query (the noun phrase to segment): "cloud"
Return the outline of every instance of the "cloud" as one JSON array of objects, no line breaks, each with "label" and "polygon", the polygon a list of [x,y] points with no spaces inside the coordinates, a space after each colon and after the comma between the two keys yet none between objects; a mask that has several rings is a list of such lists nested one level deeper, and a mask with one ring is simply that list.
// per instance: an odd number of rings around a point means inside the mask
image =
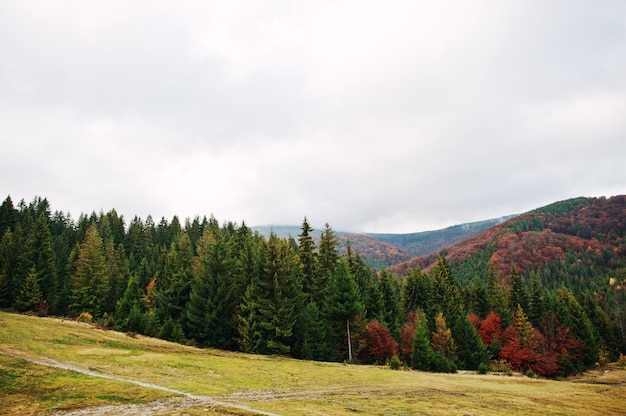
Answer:
[{"label": "cloud", "polygon": [[215,215],[220,220],[244,221],[249,224],[298,224],[305,215],[318,227],[328,221],[334,228],[357,231],[410,232],[521,212],[561,199],[583,195],[594,196],[625,193],[626,123],[622,114],[626,103],[626,6],[619,2],[525,2],[448,1],[441,3],[406,1],[379,2],[346,0],[313,2],[249,1],[235,3],[191,1],[178,4],[163,2],[115,1],[97,5],[75,1],[12,3],[0,5],[0,145],[9,156],[0,167],[0,189],[18,199],[41,195],[49,198],[54,208],[73,212],[115,208],[127,217]]}]

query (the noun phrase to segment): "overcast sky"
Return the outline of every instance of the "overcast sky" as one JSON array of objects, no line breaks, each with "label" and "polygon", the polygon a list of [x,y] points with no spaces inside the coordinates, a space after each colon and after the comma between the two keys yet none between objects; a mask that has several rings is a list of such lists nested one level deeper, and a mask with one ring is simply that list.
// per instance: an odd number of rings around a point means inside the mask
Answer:
[{"label": "overcast sky", "polygon": [[219,220],[258,225],[300,224],[305,215],[316,229],[328,222],[335,230],[402,233],[428,230],[527,211],[556,201],[579,196],[608,196],[626,193],[626,3],[622,1],[417,1],[101,1],[0,1],[0,197],[30,201],[36,195],[49,198],[53,210],[68,212],[76,219],[81,212],[117,210],[129,223],[133,216],[162,218],[214,215]]}]

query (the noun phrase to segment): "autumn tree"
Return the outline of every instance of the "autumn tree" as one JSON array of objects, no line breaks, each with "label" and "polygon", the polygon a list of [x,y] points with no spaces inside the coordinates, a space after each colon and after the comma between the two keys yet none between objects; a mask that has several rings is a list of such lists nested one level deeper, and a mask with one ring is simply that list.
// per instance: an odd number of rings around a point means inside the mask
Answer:
[{"label": "autumn tree", "polygon": [[371,363],[375,362],[379,365],[384,365],[387,359],[397,355],[398,351],[398,345],[392,338],[388,329],[376,319],[372,319],[368,323],[364,334],[360,343],[360,347],[357,355],[361,363]]}]

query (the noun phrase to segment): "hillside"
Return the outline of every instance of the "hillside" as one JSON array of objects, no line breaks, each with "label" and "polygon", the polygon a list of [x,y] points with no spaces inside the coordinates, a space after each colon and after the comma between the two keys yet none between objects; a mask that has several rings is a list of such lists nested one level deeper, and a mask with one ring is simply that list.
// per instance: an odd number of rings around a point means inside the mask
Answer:
[{"label": "hillside", "polygon": [[512,265],[522,274],[534,271],[544,278],[544,284],[557,286],[564,282],[567,286],[590,285],[612,273],[624,274],[626,251],[626,196],[616,196],[611,198],[577,198],[559,202],[529,212],[492,227],[474,236],[430,254],[417,257],[389,268],[389,270],[400,274],[410,268],[430,270],[439,256],[444,256],[452,263],[457,271],[459,280],[467,282],[476,275],[485,274],[489,267],[494,267],[501,281],[508,285]]},{"label": "hillside", "polygon": [[444,229],[404,234],[391,234],[367,233],[367,235],[376,239],[393,245],[399,247],[416,257],[431,253],[480,233],[493,226],[515,217],[515,215],[510,215],[500,218],[492,219],[476,222],[466,223],[448,227]]},{"label": "hillside", "polygon": [[525,377],[500,374],[437,374],[414,371],[392,371],[384,367],[303,361],[274,356],[259,356],[186,346],[146,337],[117,332],[75,321],[0,313],[0,414],[7,415],[148,415],[291,415],[414,414],[447,415],[479,414],[484,415],[561,414],[589,416],[621,414],[626,385],[626,370],[616,365],[604,367],[567,381],[536,380]]},{"label": "hillside", "polygon": [[[369,267],[381,268],[399,264],[420,256],[432,253],[482,232],[515,216],[511,215],[500,218],[461,224],[438,230],[402,234],[380,233],[351,233],[338,231],[337,236],[340,243],[339,251],[342,255],[346,253],[346,247],[349,243],[354,252],[358,253]],[[301,230],[300,226],[256,226],[251,229],[267,237],[272,232],[283,239],[291,237],[297,240]],[[312,234],[317,244],[321,234],[320,230],[316,229]]]}]

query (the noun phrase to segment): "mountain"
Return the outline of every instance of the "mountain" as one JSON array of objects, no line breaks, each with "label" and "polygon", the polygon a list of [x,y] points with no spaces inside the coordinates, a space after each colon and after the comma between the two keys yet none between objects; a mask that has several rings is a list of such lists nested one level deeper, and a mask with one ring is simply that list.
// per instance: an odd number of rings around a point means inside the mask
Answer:
[{"label": "mountain", "polygon": [[409,268],[417,268],[427,271],[433,266],[439,256],[445,257],[453,266],[460,281],[466,283],[476,276],[485,276],[491,266],[502,282],[508,286],[513,266],[521,274],[535,273],[542,279],[544,286],[555,286],[564,285],[578,289],[593,288],[609,281],[611,277],[626,275],[626,195],[607,198],[576,198],[554,203],[515,217],[464,240],[435,252],[417,257],[389,268],[393,272],[401,274]]},{"label": "mountain", "polygon": [[406,234],[387,234],[367,233],[366,235],[376,239],[396,246],[408,252],[416,257],[431,253],[480,233],[491,227],[501,223],[516,216],[517,215],[511,215],[500,218],[492,219],[476,222],[466,223],[449,227],[444,229]]},{"label": "mountain", "polygon": [[[420,256],[434,252],[482,232],[515,216],[511,215],[505,217],[456,225],[444,229],[404,234],[358,233],[336,232],[340,245],[340,254],[346,254],[348,242],[354,252],[358,254],[370,267],[381,268],[399,264]],[[278,237],[291,238],[297,239],[302,227],[289,225],[273,226],[253,226],[251,229],[267,237],[273,231]],[[315,229],[312,234],[317,243],[321,234],[321,229]]]}]

